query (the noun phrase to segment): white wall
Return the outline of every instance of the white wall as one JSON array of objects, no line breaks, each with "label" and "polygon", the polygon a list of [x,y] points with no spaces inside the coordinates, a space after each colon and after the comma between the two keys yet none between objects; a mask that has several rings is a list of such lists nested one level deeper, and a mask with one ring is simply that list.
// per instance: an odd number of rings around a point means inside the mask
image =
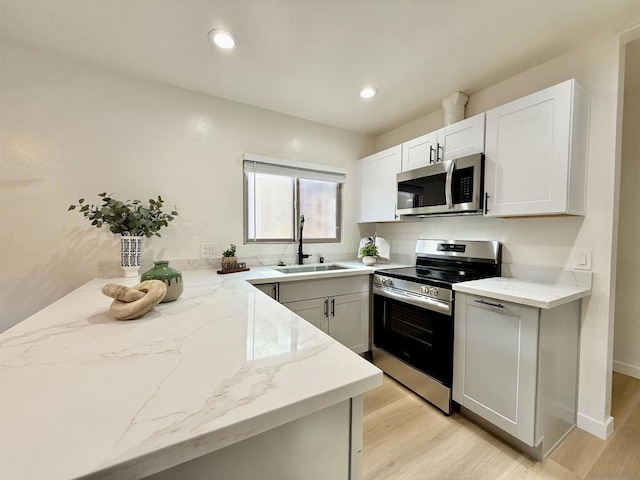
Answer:
[{"label": "white wall", "polygon": [[640,379],[640,296],[637,291],[640,286],[640,256],[638,249],[640,234],[640,190],[637,185],[640,180],[640,40],[635,40],[626,46],[623,125],[622,138],[622,157],[620,187],[620,199],[617,258],[614,351],[614,370]]},{"label": "white wall", "polygon": [[231,243],[237,244],[240,259],[260,258],[293,260],[296,245],[243,246],[241,153],[250,152],[296,160],[345,166],[348,174],[344,192],[344,231],[342,244],[309,245],[304,251],[313,254],[322,253],[329,260],[355,256],[359,235],[356,219],[358,201],[357,160],[373,148],[373,138],[320,124],[180,89],[126,77],[15,44],[2,43],[0,77],[1,147],[0,172],[0,330],[4,330],[95,276],[101,265],[119,265],[119,242],[112,233],[92,227],[78,212],[67,212],[67,207],[82,197],[96,202],[102,190],[123,198],[146,199],[161,194],[170,206],[176,205],[181,216],[162,232],[162,237],[144,240],[143,269],[149,267],[154,259],[198,259],[201,242],[215,242],[219,253]]},{"label": "white wall", "polygon": [[[493,219],[478,217],[428,218],[417,223],[376,225],[377,233],[392,242],[392,251],[402,255],[411,255],[417,238],[453,238],[498,240],[503,242],[503,262],[508,263],[572,269],[577,249],[593,250],[593,292],[590,298],[583,300],[579,389],[579,426],[602,437],[606,436],[610,427],[611,356],[610,328],[613,321],[612,272],[615,268],[612,255],[615,211],[614,205],[619,58],[619,36],[611,35],[594,41],[579,49],[547,62],[471,96],[465,114],[471,116],[573,77],[591,93],[591,115],[588,176],[588,200],[586,217],[556,217]],[[443,126],[443,113],[439,111],[379,137],[376,146],[380,150]]]}]

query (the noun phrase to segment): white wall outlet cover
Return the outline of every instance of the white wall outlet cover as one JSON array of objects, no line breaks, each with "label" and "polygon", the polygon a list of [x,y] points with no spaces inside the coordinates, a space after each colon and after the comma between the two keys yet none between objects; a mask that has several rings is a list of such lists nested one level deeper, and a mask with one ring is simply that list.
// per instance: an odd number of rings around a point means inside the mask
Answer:
[{"label": "white wall outlet cover", "polygon": [[575,263],[575,269],[582,270],[592,270],[592,250],[580,250],[576,252]]},{"label": "white wall outlet cover", "polygon": [[203,259],[215,258],[216,252],[216,245],[213,243],[204,243],[200,244],[200,258]]}]

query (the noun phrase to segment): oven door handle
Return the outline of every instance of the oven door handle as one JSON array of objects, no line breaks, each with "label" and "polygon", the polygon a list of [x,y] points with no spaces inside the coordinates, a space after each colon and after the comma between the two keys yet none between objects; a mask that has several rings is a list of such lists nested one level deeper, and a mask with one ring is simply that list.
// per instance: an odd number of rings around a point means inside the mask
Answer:
[{"label": "oven door handle", "polygon": [[450,160],[446,168],[445,191],[445,197],[448,210],[449,209],[453,209],[453,196],[452,187],[453,177],[453,173],[455,166],[455,160]]},{"label": "oven door handle", "polygon": [[422,308],[440,313],[446,315],[451,315],[451,304],[447,302],[444,302],[426,297],[407,294],[395,289],[373,285],[373,293],[385,297],[393,299],[413,305]]}]

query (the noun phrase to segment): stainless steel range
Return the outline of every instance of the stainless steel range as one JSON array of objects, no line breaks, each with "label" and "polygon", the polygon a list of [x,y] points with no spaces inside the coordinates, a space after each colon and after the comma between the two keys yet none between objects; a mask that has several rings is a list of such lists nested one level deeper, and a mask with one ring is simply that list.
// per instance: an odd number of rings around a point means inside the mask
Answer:
[{"label": "stainless steel range", "polygon": [[451,392],[453,364],[453,332],[454,295],[452,284],[459,282],[497,276],[501,274],[501,247],[499,242],[482,241],[432,240],[421,239],[416,242],[416,267],[380,270],[374,275],[373,296],[373,362],[386,373],[405,385],[448,414],[451,412]]}]

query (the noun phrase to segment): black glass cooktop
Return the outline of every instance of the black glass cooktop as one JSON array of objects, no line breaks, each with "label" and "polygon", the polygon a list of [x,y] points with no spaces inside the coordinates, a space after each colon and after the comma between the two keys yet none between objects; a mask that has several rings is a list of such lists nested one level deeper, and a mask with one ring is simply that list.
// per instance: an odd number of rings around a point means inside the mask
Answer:
[{"label": "black glass cooktop", "polygon": [[476,280],[490,276],[495,276],[482,272],[461,269],[447,270],[435,268],[421,267],[405,267],[403,268],[386,269],[376,271],[377,274],[419,283],[427,284],[443,288],[451,288],[452,284],[464,281]]}]

